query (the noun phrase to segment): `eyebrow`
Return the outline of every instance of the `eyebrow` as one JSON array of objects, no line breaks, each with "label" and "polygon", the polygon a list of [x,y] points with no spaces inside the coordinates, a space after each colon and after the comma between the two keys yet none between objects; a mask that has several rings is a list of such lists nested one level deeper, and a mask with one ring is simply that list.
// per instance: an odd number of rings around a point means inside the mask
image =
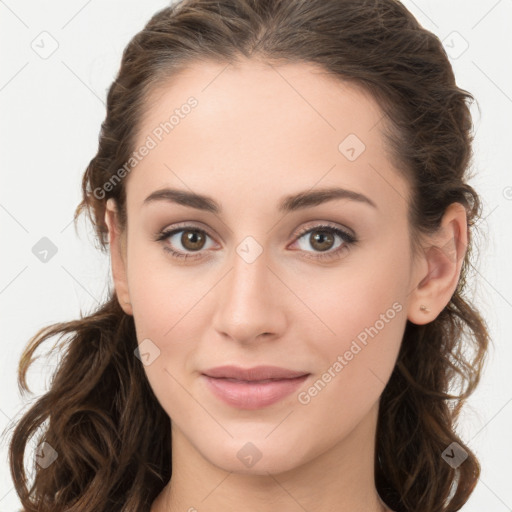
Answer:
[{"label": "eyebrow", "polygon": [[[284,213],[291,212],[319,205],[325,202],[342,199],[346,199],[366,204],[374,208],[378,209],[376,204],[372,200],[360,193],[342,188],[337,187],[333,188],[325,188],[312,191],[307,190],[296,194],[286,196],[282,198],[278,205],[278,211]],[[179,204],[185,206],[218,214],[222,213],[222,206],[211,197],[183,190],[168,188],[164,188],[155,191],[148,196],[143,202],[143,206],[147,205],[154,202],[163,201]]]}]

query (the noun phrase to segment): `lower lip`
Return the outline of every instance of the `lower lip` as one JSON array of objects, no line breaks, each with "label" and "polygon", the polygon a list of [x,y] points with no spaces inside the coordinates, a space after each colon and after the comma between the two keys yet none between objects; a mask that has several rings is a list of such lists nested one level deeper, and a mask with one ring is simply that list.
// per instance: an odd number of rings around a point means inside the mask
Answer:
[{"label": "lower lip", "polygon": [[235,381],[202,375],[211,391],[219,398],[226,403],[237,408],[252,410],[262,408],[275,403],[292,393],[307,379],[308,375],[290,379],[275,380],[267,382],[257,381],[250,382],[246,381]]}]

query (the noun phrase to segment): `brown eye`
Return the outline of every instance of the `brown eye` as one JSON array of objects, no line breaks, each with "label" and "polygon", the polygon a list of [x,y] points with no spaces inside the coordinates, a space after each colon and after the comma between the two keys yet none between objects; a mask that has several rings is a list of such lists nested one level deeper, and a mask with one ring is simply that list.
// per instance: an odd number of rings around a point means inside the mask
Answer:
[{"label": "brown eye", "polygon": [[202,258],[204,254],[209,247],[205,246],[207,239],[212,238],[204,230],[191,226],[183,226],[179,228],[165,230],[158,234],[156,240],[164,244],[164,250],[169,253],[174,257],[178,259],[196,258]]},{"label": "brown eye", "polygon": [[203,232],[196,230],[182,230],[183,233],[180,240],[182,245],[185,249],[193,251],[197,251],[203,249],[205,241],[205,237]]},{"label": "brown eye", "polygon": [[334,244],[334,236],[330,233],[324,230],[317,230],[315,231],[311,231],[310,240],[311,246],[318,250],[323,252],[332,248]]},{"label": "brown eye", "polygon": [[[358,242],[357,237],[335,226],[321,224],[310,228],[304,228],[298,235],[296,239],[303,257],[323,261],[333,261],[341,257],[341,255]],[[335,243],[338,238],[339,242]]]}]

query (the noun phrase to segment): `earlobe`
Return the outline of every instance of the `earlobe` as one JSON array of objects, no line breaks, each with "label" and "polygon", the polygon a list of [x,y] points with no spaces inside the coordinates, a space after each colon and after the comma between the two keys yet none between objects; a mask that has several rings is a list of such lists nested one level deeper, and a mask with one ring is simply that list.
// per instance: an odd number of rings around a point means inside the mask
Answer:
[{"label": "earlobe", "polygon": [[408,319],[413,323],[420,325],[428,323],[434,320],[449,302],[457,286],[463,261],[467,250],[468,232],[466,211],[461,203],[452,203],[446,210],[439,229],[429,240],[427,247],[423,252],[421,264],[417,266],[418,270],[414,281],[418,283],[412,292],[408,310]]},{"label": "earlobe", "polygon": [[126,314],[133,315],[133,311],[131,303],[127,280],[125,248],[123,242],[123,236],[120,232],[117,220],[117,210],[114,198],[109,198],[106,203],[105,215],[104,219],[108,229],[112,273],[117,297],[120,305]]}]

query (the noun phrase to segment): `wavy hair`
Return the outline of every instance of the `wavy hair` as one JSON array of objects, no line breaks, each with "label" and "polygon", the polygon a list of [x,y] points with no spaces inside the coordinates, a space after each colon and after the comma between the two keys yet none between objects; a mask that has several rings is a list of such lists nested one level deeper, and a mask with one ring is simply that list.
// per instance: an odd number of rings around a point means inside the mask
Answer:
[{"label": "wavy hair", "polygon": [[[456,85],[453,71],[440,39],[419,24],[412,14],[397,0],[182,0],[157,12],[125,48],[118,73],[108,92],[106,116],[101,126],[97,153],[86,168],[82,182],[83,197],[74,214],[75,223],[84,210],[94,226],[97,248],[108,252],[108,229],[104,222],[106,201],[112,196],[118,205],[122,230],[126,228],[126,193],[123,179],[107,191],[105,186],[130,159],[143,115],[148,110],[150,93],[163,85],[188,66],[207,61],[230,64],[242,59],[260,59],[268,63],[304,62],[317,65],[341,81],[350,81],[376,99],[384,114],[382,127],[393,164],[412,186],[408,214],[413,251],[419,251],[421,236],[436,231],[447,207],[454,202],[462,203],[467,213],[468,243],[457,287],[446,307],[432,322],[421,326],[408,321],[395,367],[382,395],[378,417],[374,472],[378,494],[395,512],[453,512],[461,509],[473,491],[480,474],[480,465],[475,455],[454,430],[461,407],[479,383],[490,340],[486,324],[465,293],[476,219],[482,215],[479,195],[467,183],[472,154],[472,122],[469,106],[475,97]],[[18,367],[18,386],[23,393],[29,390],[25,379],[36,349],[45,341],[58,335],[60,359],[47,392],[32,405],[15,425],[9,447],[10,470],[17,494],[26,512],[146,512],[172,475],[170,420],[153,393],[139,359],[133,355],[137,345],[133,316],[124,314],[114,289],[106,301],[90,314],[73,321],[53,324],[40,330],[26,345]],[[34,479],[30,483],[23,463],[28,441],[38,433],[39,455],[51,448],[59,455],[47,468],[34,463]],[[457,468],[452,468],[440,455],[454,441],[469,454]]]}]

